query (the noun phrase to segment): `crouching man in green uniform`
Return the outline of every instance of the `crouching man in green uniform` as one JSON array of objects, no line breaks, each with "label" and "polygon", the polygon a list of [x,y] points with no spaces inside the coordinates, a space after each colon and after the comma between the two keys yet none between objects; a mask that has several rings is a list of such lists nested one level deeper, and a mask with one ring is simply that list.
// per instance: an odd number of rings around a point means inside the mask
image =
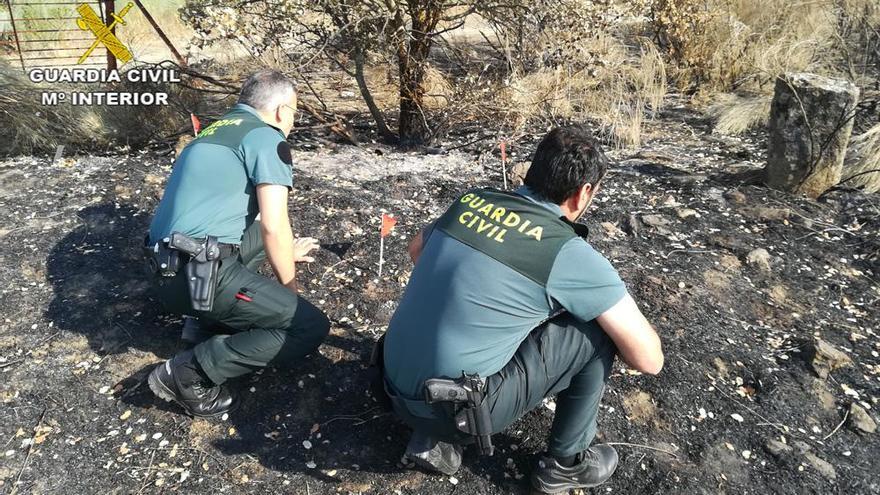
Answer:
[{"label": "crouching man in green uniform", "polygon": [[[314,261],[308,255],[318,244],[311,238],[294,239],[288,214],[288,194],[292,186],[292,158],[286,139],[294,124],[297,101],[294,84],[278,71],[265,70],[256,73],[245,81],[237,104],[220,119],[202,131],[179,155],[151,225],[147,247],[154,253],[166,252],[175,231],[201,243],[211,236],[218,240],[219,267],[210,311],[194,309],[188,285],[187,264],[196,261],[179,251],[180,267],[153,275],[157,296],[168,312],[197,317],[204,341],[194,332],[184,333],[196,346],[157,366],[148,379],[151,390],[162,399],[178,402],[191,415],[210,417],[221,415],[237,405],[237,400],[223,382],[266,366],[291,366],[318,347],[329,331],[328,317],[297,293],[296,263]],[[267,257],[277,280],[262,276],[256,271]]]},{"label": "crouching man in green uniform", "polygon": [[[461,464],[461,445],[499,432],[551,395],[557,395],[554,421],[549,435],[547,452],[540,456],[531,480],[536,491],[550,493],[595,486],[607,480],[616,468],[618,456],[611,445],[590,445],[595,435],[597,411],[615,354],[641,373],[658,374],[664,362],[659,337],[637,307],[612,265],[585,240],[586,227],[574,223],[588,208],[607,170],[608,161],[597,141],[579,126],[553,129],[539,145],[523,186],[513,194],[490,189],[472,190],[458,198],[440,218],[420,233],[410,245],[410,255],[417,261],[409,283],[388,328],[384,344],[384,385],[396,413],[415,430],[407,448],[407,456],[423,467],[451,475]],[[467,387],[432,389],[438,378],[444,382],[475,373],[480,378]],[[481,406],[490,425],[484,437],[475,436],[469,420],[480,417]],[[466,405],[462,398],[476,388],[481,402]],[[472,414],[456,414],[473,405]]]}]

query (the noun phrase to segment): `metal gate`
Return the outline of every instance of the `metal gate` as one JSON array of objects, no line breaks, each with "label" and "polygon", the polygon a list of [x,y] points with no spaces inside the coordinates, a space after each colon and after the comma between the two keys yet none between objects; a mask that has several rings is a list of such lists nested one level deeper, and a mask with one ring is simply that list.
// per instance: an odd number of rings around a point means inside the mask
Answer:
[{"label": "metal gate", "polygon": [[[96,35],[86,27],[79,9],[85,9],[102,31],[115,33],[115,24],[121,18],[116,15],[115,0],[0,0],[0,58],[20,64],[23,71],[37,67],[105,66],[111,70],[117,68],[117,58],[106,45],[96,40]],[[182,66],[186,63],[140,0],[133,1]],[[132,5],[127,5],[122,11],[127,11]],[[5,17],[2,10],[5,6]],[[119,3],[129,3],[125,0]]]}]

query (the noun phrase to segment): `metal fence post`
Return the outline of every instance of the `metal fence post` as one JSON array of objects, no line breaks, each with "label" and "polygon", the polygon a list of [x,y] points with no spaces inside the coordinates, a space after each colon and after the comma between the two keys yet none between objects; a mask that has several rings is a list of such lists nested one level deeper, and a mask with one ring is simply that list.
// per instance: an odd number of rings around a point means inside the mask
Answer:
[{"label": "metal fence post", "polygon": [[6,0],[6,2],[10,17],[11,26],[13,30],[14,37],[22,68],[23,72],[27,73],[26,72],[26,68],[21,48],[17,29],[15,24],[15,20],[12,7],[10,0]]},{"label": "metal fence post", "polygon": [[[113,15],[115,12],[115,4],[114,0],[104,0],[105,24],[109,26],[113,21]],[[117,61],[115,57],[108,48],[106,49],[107,65],[108,71],[113,71],[117,69]],[[116,31],[115,26],[109,31],[115,35]]]}]

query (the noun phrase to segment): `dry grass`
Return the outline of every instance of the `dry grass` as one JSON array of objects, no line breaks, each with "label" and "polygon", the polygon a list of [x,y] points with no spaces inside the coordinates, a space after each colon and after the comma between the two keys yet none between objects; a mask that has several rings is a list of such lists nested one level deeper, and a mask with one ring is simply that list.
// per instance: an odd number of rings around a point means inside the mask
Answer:
[{"label": "dry grass", "polygon": [[[694,88],[705,93],[723,92],[735,87],[747,91],[760,92],[771,86],[776,75],[789,71],[802,71],[833,75],[838,67],[838,18],[835,0],[716,0],[700,5],[690,0],[670,0],[663,2],[670,10],[661,31],[667,33],[670,45],[674,47],[673,57],[676,62],[674,75],[681,88]],[[686,4],[689,9],[681,13],[677,9]]]},{"label": "dry grass", "polygon": [[[104,138],[99,119],[90,108],[65,105],[51,106],[42,106],[40,101],[42,88],[30,82],[20,69],[11,67],[4,62],[0,62],[0,86],[3,90],[0,94],[0,113],[4,122],[0,129],[0,142],[5,143],[0,152],[7,153],[32,152],[36,150],[48,150],[60,144],[83,144],[91,140],[100,141]],[[62,89],[56,86],[53,90]]]},{"label": "dry grass", "polygon": [[570,71],[561,67],[540,70],[516,79],[501,97],[509,102],[507,112],[513,116],[513,120],[518,126],[537,119],[544,119],[554,122],[572,119],[577,120],[593,120],[599,123],[602,130],[620,147],[640,145],[642,124],[645,118],[649,118],[660,108],[667,89],[665,65],[660,55],[652,45],[645,42],[639,55],[631,56],[623,43],[609,36],[602,35],[591,41],[591,49],[602,54],[602,65],[578,71]]},{"label": "dry grass", "polygon": [[727,93],[719,95],[713,98],[713,102],[706,111],[716,121],[714,131],[721,134],[736,135],[741,134],[750,129],[766,125],[768,121],[772,99],[772,95],[767,94],[751,95],[740,95]]},{"label": "dry grass", "polygon": [[194,108],[199,96],[179,85],[156,85],[151,88],[139,83],[136,88],[127,87],[132,83],[121,83],[115,87],[108,87],[108,91],[168,92],[171,104],[166,106],[76,106],[65,103],[52,106],[42,104],[41,95],[44,91],[60,92],[93,91],[94,87],[59,84],[47,86],[34,84],[17,68],[0,61],[0,114],[5,122],[0,128],[0,154],[29,153],[52,150],[62,144],[82,149],[103,148],[113,145],[138,147],[157,139],[164,138],[175,134],[189,125],[187,108]]},{"label": "dry grass", "polygon": [[[126,26],[119,28],[118,33],[119,37],[132,51],[136,61],[155,63],[164,60],[173,60],[173,54],[162,41],[139,8],[133,8],[126,18]],[[194,36],[194,32],[180,20],[177,10],[185,2],[181,0],[144,0],[143,4],[175,46],[177,50],[183,54],[190,39]],[[117,9],[121,8],[124,2],[117,2]]]},{"label": "dry grass", "polygon": [[[765,122],[776,77],[787,72],[809,72],[852,80],[860,85],[872,81],[868,69],[872,43],[876,46],[880,37],[870,26],[880,26],[880,3],[870,0],[717,0],[699,4],[689,0],[656,0],[668,8],[662,20],[667,24],[654,23],[666,36],[672,55],[671,75],[679,87],[696,93],[695,102],[708,104],[708,113],[717,119],[716,131],[726,134],[738,134]],[[873,39],[863,38],[867,32]]]},{"label": "dry grass", "polygon": [[845,158],[842,181],[846,186],[860,188],[867,192],[880,192],[880,123],[866,132],[851,139]]}]

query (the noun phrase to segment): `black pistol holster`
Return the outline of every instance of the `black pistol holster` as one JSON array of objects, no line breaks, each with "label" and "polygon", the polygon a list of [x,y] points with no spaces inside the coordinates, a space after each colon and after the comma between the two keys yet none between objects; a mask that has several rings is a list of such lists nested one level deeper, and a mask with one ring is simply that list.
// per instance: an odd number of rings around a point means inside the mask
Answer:
[{"label": "black pistol holster", "polygon": [[194,310],[207,312],[212,310],[217,283],[219,267],[221,256],[221,246],[216,237],[208,236],[204,239],[195,239],[179,232],[173,232],[171,235],[152,245],[145,239],[144,251],[148,261],[148,270],[151,274],[167,277],[174,277],[179,271],[181,266],[185,264],[185,272],[192,306]]},{"label": "black pistol holster", "polygon": [[476,374],[469,375],[463,372],[462,377],[455,380],[435,378],[426,380],[424,385],[425,395],[425,402],[429,404],[448,402],[454,406],[454,421],[457,430],[473,437],[481,454],[493,456],[494,448],[491,441],[492,423],[488,403],[485,399],[485,381]]},{"label": "black pistol holster", "polygon": [[212,310],[217,282],[217,276],[219,268],[220,254],[219,242],[215,236],[207,236],[203,242],[177,232],[173,232],[168,239],[168,247],[186,254],[190,257],[185,269],[191,302],[194,310],[207,312]]}]

